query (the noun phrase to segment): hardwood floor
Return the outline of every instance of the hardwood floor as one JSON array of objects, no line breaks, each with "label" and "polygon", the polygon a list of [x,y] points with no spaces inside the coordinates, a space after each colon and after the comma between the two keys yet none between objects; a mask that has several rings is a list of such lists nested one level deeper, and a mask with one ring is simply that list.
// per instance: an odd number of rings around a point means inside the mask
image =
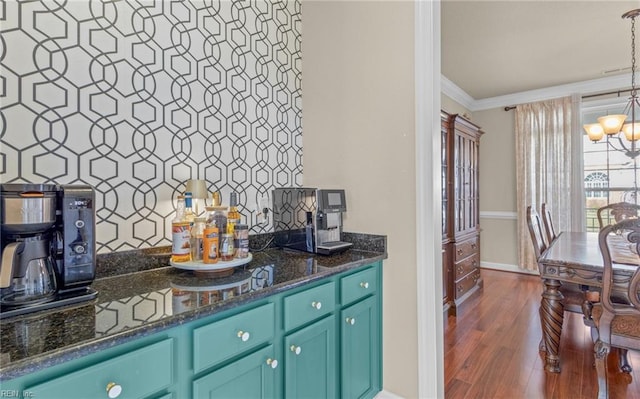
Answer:
[{"label": "hardwood floor", "polygon": [[[580,315],[565,312],[565,316],[560,351],[562,372],[558,374],[546,373],[543,368],[543,359],[537,348],[542,335],[538,311],[542,287],[539,277],[482,269],[484,289],[467,300],[459,310],[457,317],[450,316],[445,321],[444,341],[445,385],[445,395],[447,399],[522,398],[592,399],[597,397],[597,386],[590,331],[584,324]],[[640,398],[640,354],[629,351],[629,358],[634,370],[630,375],[620,372],[617,365],[618,357],[614,351],[609,357],[610,399]]]}]

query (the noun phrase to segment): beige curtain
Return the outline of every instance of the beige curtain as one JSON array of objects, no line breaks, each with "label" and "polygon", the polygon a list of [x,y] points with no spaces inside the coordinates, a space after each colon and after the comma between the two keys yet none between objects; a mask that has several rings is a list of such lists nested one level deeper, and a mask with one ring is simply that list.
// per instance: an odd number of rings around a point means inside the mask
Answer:
[{"label": "beige curtain", "polygon": [[551,210],[555,227],[559,231],[571,230],[572,222],[572,192],[582,192],[581,188],[573,187],[575,168],[580,166],[580,161],[575,166],[572,161],[572,97],[567,97],[536,103],[518,105],[515,112],[517,183],[517,205],[518,253],[519,267],[528,270],[537,271],[538,269],[526,221],[526,208],[530,205],[540,213],[541,203],[547,203]]}]

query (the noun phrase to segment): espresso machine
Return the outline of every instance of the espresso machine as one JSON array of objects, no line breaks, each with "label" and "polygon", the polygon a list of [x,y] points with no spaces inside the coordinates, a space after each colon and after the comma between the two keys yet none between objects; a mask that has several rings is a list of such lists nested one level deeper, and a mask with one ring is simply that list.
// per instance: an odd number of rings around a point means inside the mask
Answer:
[{"label": "espresso machine", "polygon": [[342,215],[346,210],[345,190],[339,189],[325,189],[289,187],[273,189],[274,241],[277,246],[325,255],[329,255],[345,251],[351,247],[352,243],[341,241],[342,229]]},{"label": "espresso machine", "polygon": [[0,318],[12,316],[93,299],[98,293],[89,287],[95,276],[95,194],[90,186],[78,185],[29,184],[1,184],[0,188],[1,248],[0,279]]}]

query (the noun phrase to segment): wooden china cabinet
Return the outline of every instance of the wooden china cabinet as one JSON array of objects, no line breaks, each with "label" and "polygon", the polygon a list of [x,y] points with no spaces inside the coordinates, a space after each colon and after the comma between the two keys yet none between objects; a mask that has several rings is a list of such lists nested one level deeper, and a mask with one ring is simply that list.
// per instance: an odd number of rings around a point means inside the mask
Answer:
[{"label": "wooden china cabinet", "polygon": [[480,271],[479,182],[478,184],[479,146],[480,137],[483,133],[480,128],[463,117],[456,114],[449,115],[443,111],[441,115],[442,159],[442,245],[443,267],[443,304],[445,313],[455,315],[457,307],[472,294],[483,286]]}]

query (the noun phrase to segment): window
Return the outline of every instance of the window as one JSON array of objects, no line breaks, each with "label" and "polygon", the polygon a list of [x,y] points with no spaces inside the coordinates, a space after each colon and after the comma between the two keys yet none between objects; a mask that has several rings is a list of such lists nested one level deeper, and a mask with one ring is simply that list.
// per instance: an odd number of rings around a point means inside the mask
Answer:
[{"label": "window", "polygon": [[[621,151],[614,149],[615,145],[619,148],[617,136],[610,137],[608,142],[606,137],[598,142],[591,142],[583,130],[584,187],[586,200],[586,223],[587,231],[598,231],[599,227],[596,215],[597,209],[607,204],[626,201],[627,202],[636,203],[637,189],[635,185],[637,171],[634,167],[634,160]],[[595,101],[582,104],[582,123],[596,123],[598,116],[621,113],[625,108],[627,97]]]},{"label": "window", "polygon": [[609,181],[608,177],[605,173],[599,172],[593,172],[586,176],[585,181],[585,190],[587,198],[599,198],[606,197],[606,190],[597,190],[603,188],[607,188]]}]

